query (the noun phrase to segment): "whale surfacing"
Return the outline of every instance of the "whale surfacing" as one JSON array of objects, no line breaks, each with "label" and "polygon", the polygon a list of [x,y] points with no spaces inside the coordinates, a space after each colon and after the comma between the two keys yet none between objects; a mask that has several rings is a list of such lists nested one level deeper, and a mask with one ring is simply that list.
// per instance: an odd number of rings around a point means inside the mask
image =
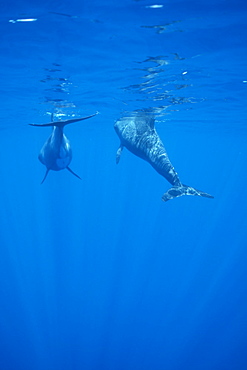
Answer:
[{"label": "whale surfacing", "polygon": [[65,135],[63,131],[65,125],[84,120],[93,117],[99,113],[94,114],[86,117],[80,118],[61,121],[53,122],[45,124],[30,124],[31,126],[42,127],[52,127],[52,132],[51,134],[43,146],[40,152],[38,157],[41,163],[45,165],[47,169],[44,177],[41,183],[42,184],[45,180],[50,170],[57,171],[61,170],[66,169],[70,172],[75,176],[81,179],[77,174],[73,172],[69,166],[72,159],[72,152],[69,140]]},{"label": "whale surfacing", "polygon": [[155,128],[155,114],[150,110],[144,110],[135,112],[128,117],[124,117],[115,122],[114,128],[120,139],[120,145],[117,151],[116,162],[119,163],[120,158],[123,148],[126,147],[132,153],[150,163],[153,168],[169,182],[173,186],[161,197],[164,202],[179,196],[188,195],[200,196],[210,198],[214,198],[213,196],[189,186],[182,184],[173,166],[170,161],[164,146]]}]

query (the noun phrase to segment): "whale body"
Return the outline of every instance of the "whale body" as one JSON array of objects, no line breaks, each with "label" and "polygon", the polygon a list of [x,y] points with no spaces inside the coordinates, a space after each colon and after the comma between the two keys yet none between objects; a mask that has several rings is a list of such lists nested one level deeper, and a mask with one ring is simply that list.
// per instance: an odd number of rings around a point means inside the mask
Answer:
[{"label": "whale body", "polygon": [[44,177],[41,183],[42,184],[45,180],[50,170],[59,171],[65,169],[69,171],[74,175],[80,179],[78,175],[72,171],[69,165],[72,159],[72,152],[69,140],[63,132],[64,126],[75,122],[84,120],[92,117],[96,115],[97,113],[86,117],[68,120],[53,122],[46,124],[30,124],[31,126],[42,127],[52,127],[52,132],[51,134],[43,146],[40,152],[38,157],[41,163],[45,165],[47,169]]},{"label": "whale body", "polygon": [[210,198],[214,198],[213,196],[189,186],[182,184],[178,176],[178,175],[170,161],[164,146],[155,128],[155,116],[153,112],[149,110],[143,110],[132,113],[130,116],[121,118],[115,123],[114,128],[120,139],[120,145],[117,151],[116,162],[119,163],[120,158],[123,148],[126,147],[132,153],[150,163],[153,168],[169,182],[173,186],[161,197],[164,202],[179,196],[188,195],[200,196]]}]

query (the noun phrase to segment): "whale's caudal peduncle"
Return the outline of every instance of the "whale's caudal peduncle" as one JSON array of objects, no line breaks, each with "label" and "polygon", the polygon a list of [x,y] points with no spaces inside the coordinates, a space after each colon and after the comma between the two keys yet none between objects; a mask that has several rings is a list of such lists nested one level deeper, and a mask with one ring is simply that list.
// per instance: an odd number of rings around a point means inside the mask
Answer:
[{"label": "whale's caudal peduncle", "polygon": [[155,121],[153,112],[149,110],[143,110],[134,113],[127,117],[124,117],[117,121],[114,126],[116,132],[120,139],[120,145],[117,151],[116,162],[119,163],[120,158],[123,148],[126,147],[131,152],[137,156],[145,160],[151,164],[153,168],[169,182],[171,183],[172,187],[163,195],[162,200],[165,201],[184,195],[195,195],[210,198],[214,198],[211,195],[183,184],[181,182],[173,166],[170,161],[164,146],[154,127]]},{"label": "whale's caudal peduncle", "polygon": [[63,131],[64,126],[69,124],[87,119],[93,117],[99,113],[97,113],[86,117],[80,118],[61,121],[53,122],[46,124],[30,124],[31,126],[44,127],[52,127],[52,132],[51,134],[43,146],[39,154],[39,159],[41,163],[45,165],[47,169],[44,177],[41,183],[44,182],[50,170],[59,171],[66,168],[69,171],[74,175],[80,179],[78,175],[72,171],[69,165],[72,159],[72,152],[69,140],[65,135]]}]

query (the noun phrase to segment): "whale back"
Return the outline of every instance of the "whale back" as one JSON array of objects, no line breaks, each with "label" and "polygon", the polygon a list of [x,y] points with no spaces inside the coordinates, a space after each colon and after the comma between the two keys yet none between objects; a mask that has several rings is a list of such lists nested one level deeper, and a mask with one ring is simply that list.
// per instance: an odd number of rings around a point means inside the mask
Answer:
[{"label": "whale back", "polygon": [[39,154],[38,158],[42,164],[43,164],[48,168],[55,171],[59,171],[68,167],[72,159],[72,150],[68,139],[63,132],[62,128],[53,125],[52,133],[43,146]]},{"label": "whale back", "polygon": [[171,199],[185,195],[199,196],[209,198],[213,198],[213,196],[192,187],[182,184],[168,156],[162,141],[155,129],[155,116],[153,111],[144,109],[143,111],[134,112],[128,116],[120,119],[115,123],[114,127],[120,139],[120,146],[117,151],[116,159],[116,163],[119,163],[121,153],[124,147],[134,154],[150,163],[153,168],[169,182],[173,186],[163,195],[162,200],[165,202]]},{"label": "whale back", "polygon": [[80,179],[78,175],[69,168],[69,165],[72,159],[72,152],[69,140],[67,138],[63,132],[64,126],[72,123],[85,120],[95,116],[99,113],[97,111],[95,114],[88,116],[80,118],[73,119],[61,121],[56,121],[54,122],[52,113],[51,118],[51,122],[43,124],[30,124],[28,125],[39,127],[52,127],[52,133],[46,141],[41,150],[38,157],[41,163],[46,166],[47,169],[44,177],[41,183],[44,182],[50,170],[58,171],[66,169],[74,175]]},{"label": "whale back", "polygon": [[152,130],[154,129],[155,119],[153,112],[149,114],[143,110],[143,111],[134,112],[129,115],[125,116],[121,118],[117,121],[116,122],[114,126],[115,130],[119,132],[119,133],[123,133],[125,131],[131,132],[131,131],[138,135],[140,135],[146,132],[147,131]]}]

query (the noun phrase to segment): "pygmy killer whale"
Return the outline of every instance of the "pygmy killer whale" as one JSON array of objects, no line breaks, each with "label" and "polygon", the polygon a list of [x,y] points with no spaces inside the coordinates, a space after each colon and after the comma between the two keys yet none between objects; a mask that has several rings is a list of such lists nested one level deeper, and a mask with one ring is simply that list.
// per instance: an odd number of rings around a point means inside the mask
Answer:
[{"label": "pygmy killer whale", "polygon": [[75,122],[85,120],[94,116],[99,113],[94,114],[86,117],[74,119],[60,121],[43,124],[28,124],[32,126],[43,127],[52,127],[52,132],[50,136],[45,143],[40,152],[38,157],[41,163],[45,165],[47,168],[45,175],[41,183],[42,184],[45,180],[50,170],[59,171],[65,169],[65,168],[69,171],[74,175],[80,179],[80,177],[70,169],[69,165],[72,159],[72,152],[69,140],[68,139],[63,132],[64,126]]},{"label": "pygmy killer whale", "polygon": [[166,202],[171,199],[184,195],[189,195],[200,196],[210,198],[214,198],[213,196],[189,186],[182,184],[174,168],[169,159],[164,146],[154,126],[155,124],[155,117],[153,111],[143,109],[143,110],[135,112],[128,117],[124,117],[115,122],[114,128],[120,139],[120,146],[117,151],[116,162],[119,163],[121,153],[124,147],[137,156],[145,160],[161,175],[166,178],[166,180],[172,184],[172,187],[162,196],[162,200]]}]

